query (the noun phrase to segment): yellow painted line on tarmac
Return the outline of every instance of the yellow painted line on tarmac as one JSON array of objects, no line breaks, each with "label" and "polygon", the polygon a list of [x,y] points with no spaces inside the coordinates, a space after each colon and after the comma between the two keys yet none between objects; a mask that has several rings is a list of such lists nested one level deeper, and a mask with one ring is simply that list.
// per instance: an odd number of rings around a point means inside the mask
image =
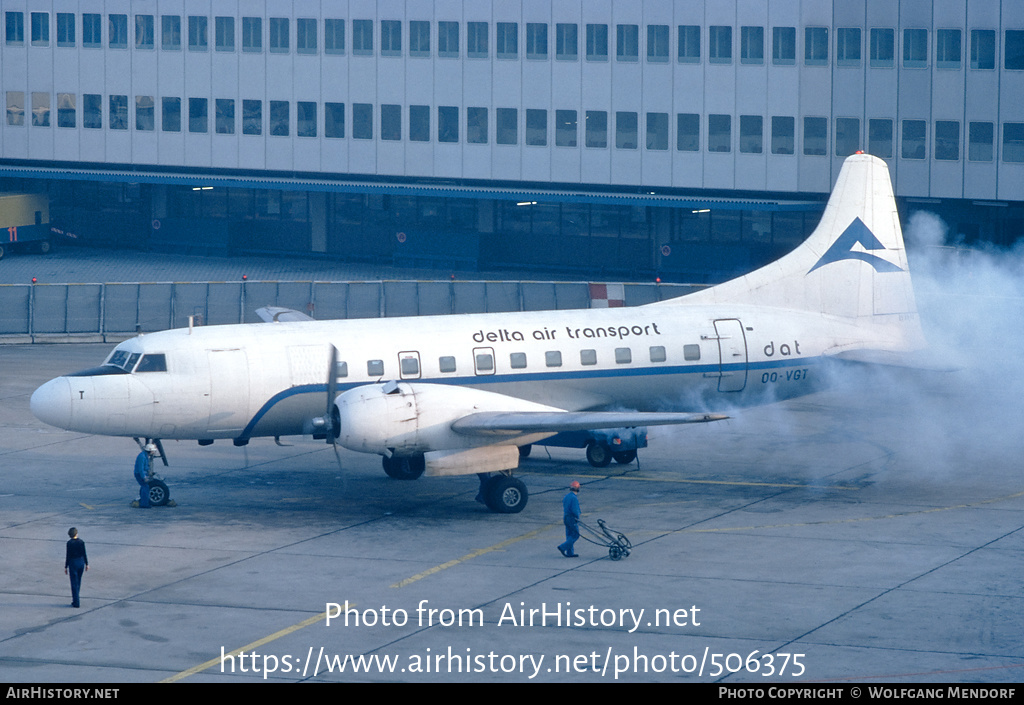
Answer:
[{"label": "yellow painted line on tarmac", "polygon": [[[176,682],[221,663],[224,658],[237,656],[246,651],[252,651],[266,644],[326,619],[327,613],[326,611],[239,648],[221,657],[217,657],[208,661],[176,674],[159,682],[164,683]],[[354,603],[345,603],[350,608],[355,607]]]},{"label": "yellow painted line on tarmac", "polygon": [[468,561],[474,558],[496,551],[501,550],[513,544],[539,535],[559,525],[553,523],[519,536],[511,538],[489,547],[476,550],[463,556],[433,567],[427,570],[412,576],[390,586],[392,588],[401,588],[447,569]]}]

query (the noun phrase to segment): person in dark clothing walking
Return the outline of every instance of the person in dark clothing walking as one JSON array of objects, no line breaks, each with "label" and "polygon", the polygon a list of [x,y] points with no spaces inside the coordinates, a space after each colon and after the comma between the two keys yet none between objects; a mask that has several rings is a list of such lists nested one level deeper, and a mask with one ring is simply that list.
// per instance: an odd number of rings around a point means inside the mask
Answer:
[{"label": "person in dark clothing walking", "polygon": [[570,484],[569,491],[563,499],[563,517],[566,535],[566,541],[557,547],[564,557],[578,557],[574,550],[574,545],[579,536],[578,524],[581,513],[578,496],[580,489],[580,483],[574,480]]},{"label": "person in dark clothing walking", "polygon": [[78,539],[78,530],[73,527],[68,530],[69,538],[66,549],[65,574],[70,576],[72,599],[71,607],[80,608],[79,598],[81,582],[83,573],[88,570],[88,562],[84,540]]}]

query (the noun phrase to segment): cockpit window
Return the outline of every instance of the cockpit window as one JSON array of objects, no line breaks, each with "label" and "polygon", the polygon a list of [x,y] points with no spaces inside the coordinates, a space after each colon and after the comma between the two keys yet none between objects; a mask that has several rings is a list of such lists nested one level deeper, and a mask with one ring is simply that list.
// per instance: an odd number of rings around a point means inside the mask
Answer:
[{"label": "cockpit window", "polygon": [[164,354],[145,354],[135,369],[135,373],[152,372],[164,372],[167,370],[166,365],[166,359]]},{"label": "cockpit window", "polygon": [[132,353],[126,350],[115,350],[110,357],[104,364],[106,366],[113,366],[130,373],[141,356],[141,353]]}]

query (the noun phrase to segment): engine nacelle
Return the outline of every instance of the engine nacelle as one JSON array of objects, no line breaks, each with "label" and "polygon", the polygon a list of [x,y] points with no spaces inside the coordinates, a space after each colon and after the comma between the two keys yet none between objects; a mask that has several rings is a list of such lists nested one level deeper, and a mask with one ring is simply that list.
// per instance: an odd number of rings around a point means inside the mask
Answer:
[{"label": "engine nacelle", "polygon": [[[461,449],[495,444],[495,438],[477,438],[455,433],[450,427],[453,422],[469,414],[480,412],[539,411],[558,411],[551,407],[491,392],[456,386],[422,383],[390,383],[360,386],[338,395],[334,402],[338,415],[338,443],[348,449],[360,452],[404,456],[432,451]],[[519,436],[503,441],[513,445]]]}]

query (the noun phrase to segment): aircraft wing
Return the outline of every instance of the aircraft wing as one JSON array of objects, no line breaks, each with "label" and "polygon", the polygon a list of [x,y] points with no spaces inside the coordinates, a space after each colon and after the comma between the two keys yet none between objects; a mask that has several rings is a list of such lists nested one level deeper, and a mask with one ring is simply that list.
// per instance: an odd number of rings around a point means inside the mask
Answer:
[{"label": "aircraft wing", "polygon": [[525,433],[534,433],[593,430],[608,428],[703,423],[727,419],[728,415],[705,413],[586,411],[581,412],[537,411],[516,412],[480,412],[467,415],[451,423],[452,430],[462,435],[517,435]]}]

